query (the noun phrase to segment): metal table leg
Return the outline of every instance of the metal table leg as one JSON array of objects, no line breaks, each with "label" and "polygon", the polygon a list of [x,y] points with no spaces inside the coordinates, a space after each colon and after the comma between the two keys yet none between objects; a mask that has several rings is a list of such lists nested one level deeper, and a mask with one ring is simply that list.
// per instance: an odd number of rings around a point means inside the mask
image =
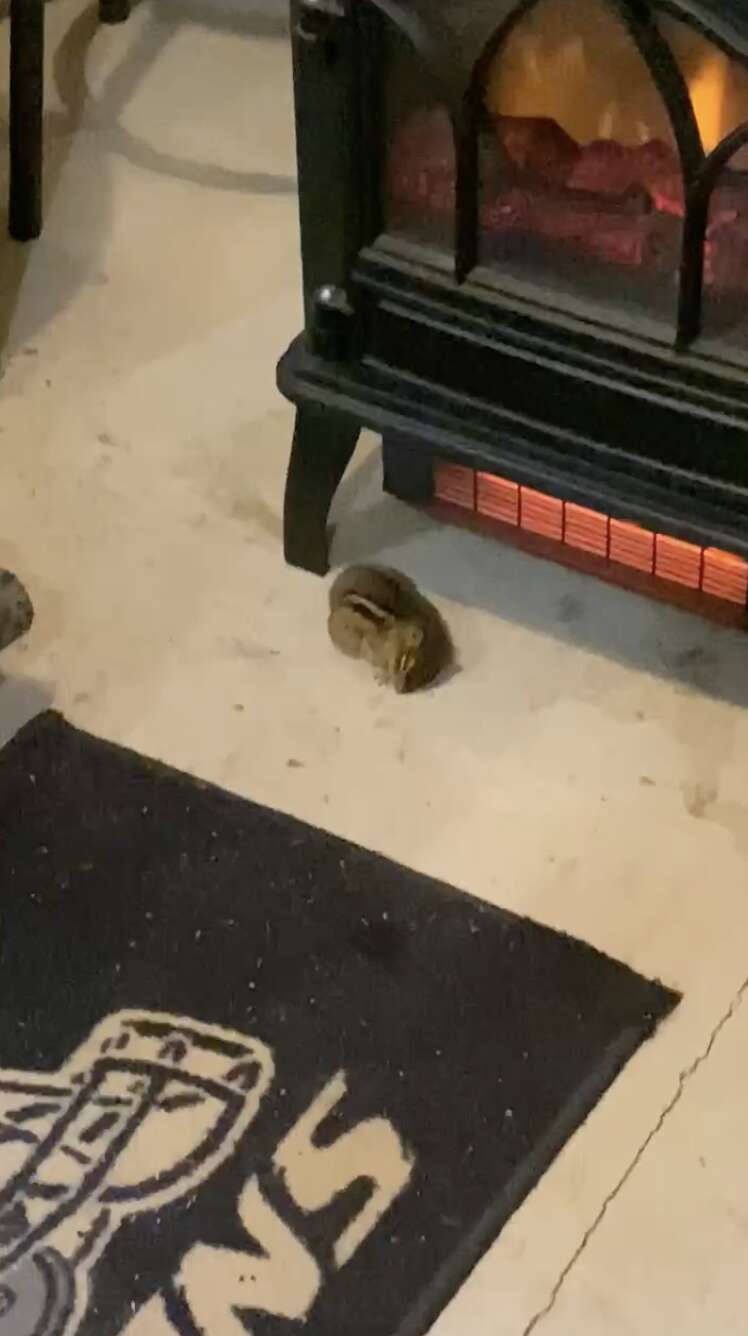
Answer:
[{"label": "metal table leg", "polygon": [[39,236],[42,224],[42,178],[43,150],[42,131],[43,107],[44,0],[11,0],[10,53],[10,161],[9,234],[18,241],[27,241]]}]

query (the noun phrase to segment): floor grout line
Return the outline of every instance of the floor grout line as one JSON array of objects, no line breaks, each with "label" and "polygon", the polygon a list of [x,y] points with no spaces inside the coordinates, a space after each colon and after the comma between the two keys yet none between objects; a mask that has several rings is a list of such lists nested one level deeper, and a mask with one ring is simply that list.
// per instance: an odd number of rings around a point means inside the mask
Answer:
[{"label": "floor grout line", "polygon": [[552,1289],[547,1303],[533,1315],[522,1331],[521,1336],[530,1336],[552,1311],[567,1279],[605,1217],[610,1206],[621,1192],[641,1161],[649,1147],[661,1131],[671,1113],[680,1101],[689,1082],[702,1065],[707,1061],[721,1032],[736,1013],[748,989],[748,977],[746,977],[726,1010],[719,1019],[711,1032],[705,1048],[688,1067],[681,1071],[675,1091],[639,1147],[618,1181],[604,1199],[595,1217],[584,1233],[577,1247],[561,1271]]}]

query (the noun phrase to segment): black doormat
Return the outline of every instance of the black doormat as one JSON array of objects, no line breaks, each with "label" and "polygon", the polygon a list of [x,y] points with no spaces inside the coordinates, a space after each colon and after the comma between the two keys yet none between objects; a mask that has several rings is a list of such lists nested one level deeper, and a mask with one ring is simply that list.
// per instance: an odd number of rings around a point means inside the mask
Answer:
[{"label": "black doormat", "polygon": [[567,937],[510,915],[276,812],[244,801],[84,734],[50,712],[30,724],[0,755],[0,1064],[0,1336],[230,1336],[292,1333],[305,1316],[308,1336],[402,1336],[423,1332],[626,1060],[677,1000],[673,993]]}]

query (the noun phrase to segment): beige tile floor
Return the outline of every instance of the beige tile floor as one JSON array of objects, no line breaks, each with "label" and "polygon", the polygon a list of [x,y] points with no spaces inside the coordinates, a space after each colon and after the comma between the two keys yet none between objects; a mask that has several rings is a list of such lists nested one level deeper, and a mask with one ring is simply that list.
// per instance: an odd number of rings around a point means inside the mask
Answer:
[{"label": "beige tile floor", "polygon": [[5,341],[0,399],[0,561],[27,581],[38,610],[33,633],[2,657],[0,734],[52,701],[79,724],[329,828],[497,902],[569,931],[684,991],[684,1001],[654,1043],[644,1048],[556,1162],[435,1326],[438,1336],[598,1333],[745,1332],[742,1284],[748,1217],[746,1128],[748,1022],[742,1000],[748,981],[748,642],[466,535],[434,526],[380,493],[372,443],[365,444],[339,497],[335,562],[375,555],[409,570],[437,598],[453,628],[463,669],[442,691],[396,699],[327,647],[324,584],[281,563],[279,511],[292,416],[274,389],[274,362],[299,323],[298,268],[289,60],[279,20],[203,0],[167,0],[140,8],[127,27],[102,31],[76,0],[50,6],[49,183],[45,237],[28,251],[0,242],[0,333]]}]

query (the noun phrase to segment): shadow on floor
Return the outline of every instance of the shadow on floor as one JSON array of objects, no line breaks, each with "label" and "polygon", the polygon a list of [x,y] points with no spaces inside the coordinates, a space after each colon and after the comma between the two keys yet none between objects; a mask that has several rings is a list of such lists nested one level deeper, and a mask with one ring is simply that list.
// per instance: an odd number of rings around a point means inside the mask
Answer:
[{"label": "shadow on floor", "polygon": [[380,562],[403,569],[427,593],[491,613],[501,621],[514,623],[575,647],[672,682],[683,689],[748,708],[748,640],[745,633],[710,624],[696,616],[607,585],[603,582],[507,547],[497,540],[438,522],[419,510],[381,493],[381,462],[378,450],[365,457],[344,480],[336,498],[332,561],[335,568],[361,561]]},{"label": "shadow on floor", "polygon": [[[414,507],[405,505],[382,493],[382,474],[381,455],[378,449],[369,453],[358,462],[356,456],[351,471],[346,474],[336,494],[332,509],[335,526],[331,558],[336,566],[371,561],[376,563],[382,550],[396,548],[420,534],[433,533],[435,526],[431,517]],[[355,524],[351,519],[355,511]]]},{"label": "shadow on floor", "polygon": [[32,679],[13,675],[7,677],[0,673],[0,747],[5,745],[17,731],[38,714],[51,706],[53,698],[50,686]]},{"label": "shadow on floor", "polygon": [[[71,245],[50,247],[44,241],[20,245],[8,238],[5,204],[0,211],[0,352],[12,357],[67,305],[70,299],[87,280],[107,281],[101,271],[101,255],[111,228],[112,192],[107,157],[119,153],[140,168],[205,187],[255,194],[295,194],[296,178],[288,174],[230,170],[214,164],[188,161],[135,138],[118,122],[124,108],[182,25],[190,23],[247,37],[287,39],[287,18],[262,7],[235,8],[228,0],[164,0],[149,7],[135,37],[123,40],[123,55],[97,100],[89,93],[86,71],[87,57],[100,28],[96,4],[88,7],[73,20],[54,52],[52,82],[64,109],[45,112],[44,212],[47,219],[75,139],[82,129],[99,132],[102,151],[97,153],[96,171],[85,172],[85,199],[70,198]],[[13,329],[18,299],[31,259],[35,257],[36,290],[22,330]],[[7,121],[0,121],[0,199],[7,196]],[[81,210],[85,210],[85,248],[80,245],[74,231]]]},{"label": "shadow on floor", "polygon": [[144,170],[214,190],[226,190],[258,195],[297,193],[296,176],[279,173],[236,170],[216,164],[195,161],[164,151],[130,133],[120,121],[120,115],[164,50],[186,23],[250,39],[255,38],[286,40],[288,32],[286,17],[262,9],[236,8],[225,0],[157,0],[146,8],[146,22],[141,25],[100,95],[95,99],[87,89],[85,68],[69,60],[76,43],[55,66],[55,80],[58,94],[71,114],[81,97],[85,100],[87,125],[105,133],[107,151],[119,155]]}]

